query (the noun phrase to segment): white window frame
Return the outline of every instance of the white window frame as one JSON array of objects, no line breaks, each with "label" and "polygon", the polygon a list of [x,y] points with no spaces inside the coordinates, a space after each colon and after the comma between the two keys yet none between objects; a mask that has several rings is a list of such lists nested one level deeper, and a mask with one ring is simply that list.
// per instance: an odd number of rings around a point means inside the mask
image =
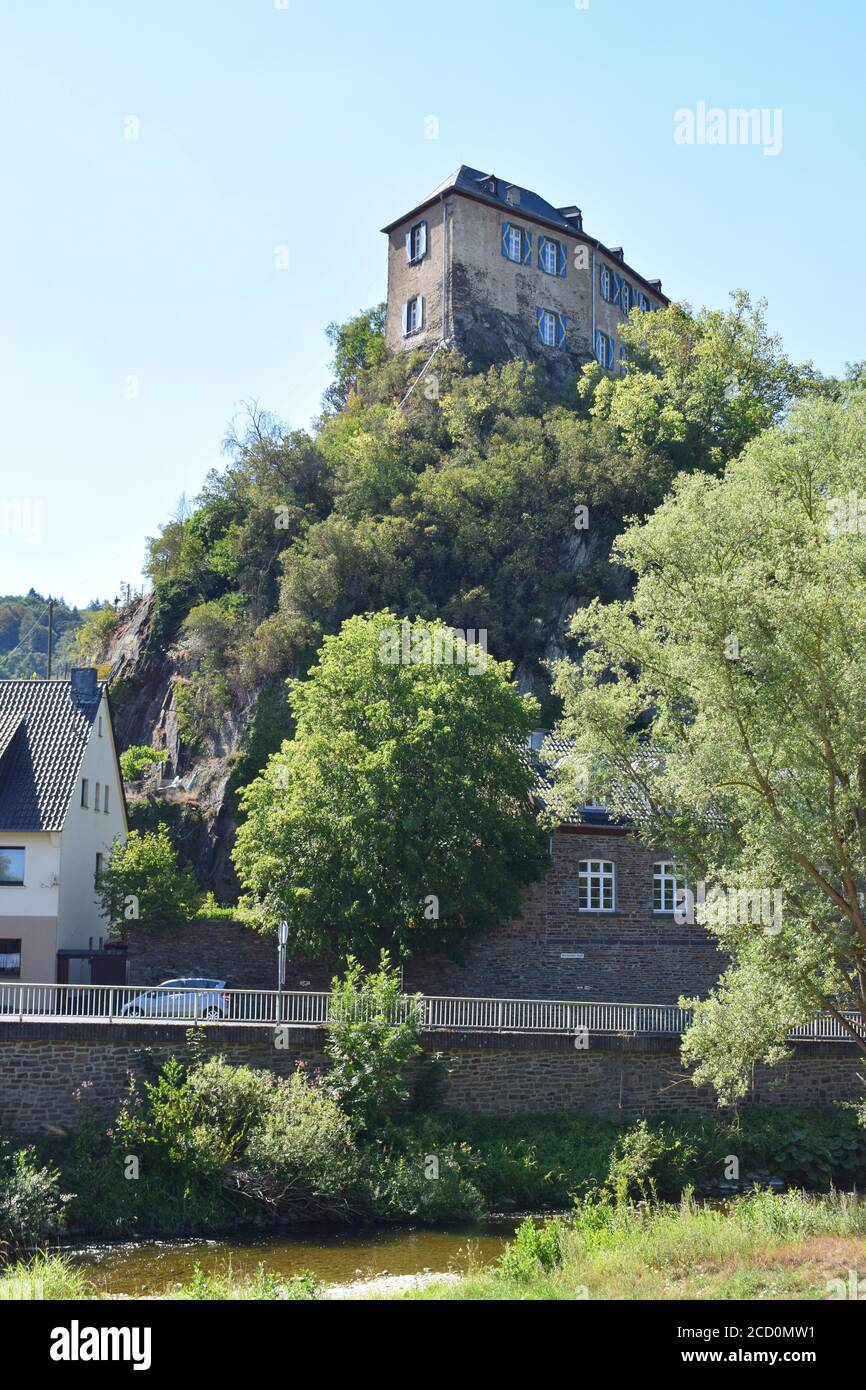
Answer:
[{"label": "white window frame", "polygon": [[[524,241],[522,229],[513,224],[509,224],[507,236],[507,258],[513,262],[518,264],[522,264],[523,258],[523,249]],[[517,254],[514,254],[515,242],[516,238]]]},{"label": "white window frame", "polygon": [[421,307],[420,296],[416,295],[407,301],[406,324],[406,336],[419,331],[421,327]]},{"label": "white window frame", "polygon": [[543,244],[541,253],[542,261],[541,267],[546,274],[558,275],[559,254],[559,243],[552,239],[546,238]]},{"label": "white window frame", "polygon": [[[616,911],[616,873],[614,861],[600,859],[589,859],[578,862],[579,911],[583,913],[611,913]],[[605,896],[609,896],[609,905],[605,906]]]},{"label": "white window frame", "polygon": [[545,309],[542,312],[542,338],[544,346],[555,347],[557,340],[557,316],[553,311]]},{"label": "white window frame", "polygon": [[612,294],[612,276],[608,265],[602,264],[601,269],[601,281],[600,286],[602,297],[606,302],[610,302]]},{"label": "white window frame", "polygon": [[653,864],[653,912],[657,915],[673,915],[680,901],[679,895],[684,894],[688,887],[688,883],[682,872],[682,867],[673,861],[658,861]]},{"label": "white window frame", "polygon": [[611,337],[599,329],[599,339],[602,350],[602,356],[599,360],[599,365],[606,369],[613,365],[610,360],[612,349],[612,342]]},{"label": "white window frame", "polygon": [[410,261],[413,263],[421,259],[424,253],[421,251],[422,239],[423,222],[419,222],[411,227],[410,232]]},{"label": "white window frame", "polygon": [[628,313],[633,304],[630,303],[632,294],[630,285],[623,280],[621,291],[621,306],[624,312]]}]

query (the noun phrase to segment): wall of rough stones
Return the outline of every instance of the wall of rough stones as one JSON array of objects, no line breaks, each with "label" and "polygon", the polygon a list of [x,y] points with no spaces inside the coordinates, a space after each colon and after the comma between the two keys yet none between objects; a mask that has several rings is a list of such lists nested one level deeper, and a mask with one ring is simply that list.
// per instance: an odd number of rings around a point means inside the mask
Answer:
[{"label": "wall of rough stones", "polygon": [[[591,1038],[588,1050],[577,1050],[569,1037],[542,1036],[434,1034],[424,1041],[428,1052],[437,1053],[442,1081],[440,1106],[456,1112],[493,1115],[555,1112],[620,1114],[625,1117],[713,1113],[717,1107],[710,1091],[695,1088],[679,1063],[676,1039]],[[106,1115],[115,1113],[132,1075],[152,1076],[167,1057],[186,1053],[185,1029],[162,1024],[86,1025],[0,1023],[0,1135],[23,1135],[74,1128],[81,1112],[76,1097],[83,1085]],[[820,1105],[864,1096],[862,1056],[841,1044],[804,1044],[791,1060],[772,1070],[759,1069],[749,1105]],[[203,1028],[205,1052],[223,1054],[232,1062],[267,1067],[286,1075],[300,1063],[314,1069],[325,1065],[320,1029],[291,1029],[278,1046],[270,1028]]]}]

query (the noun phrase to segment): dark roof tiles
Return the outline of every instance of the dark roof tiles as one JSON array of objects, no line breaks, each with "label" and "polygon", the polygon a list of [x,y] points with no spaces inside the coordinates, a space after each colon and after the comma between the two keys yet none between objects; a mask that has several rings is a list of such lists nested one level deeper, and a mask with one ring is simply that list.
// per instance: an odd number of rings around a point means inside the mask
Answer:
[{"label": "dark roof tiles", "polygon": [[80,704],[72,695],[69,680],[4,680],[0,682],[0,831],[56,831],[62,828],[103,691],[102,685],[97,687],[99,698]]}]

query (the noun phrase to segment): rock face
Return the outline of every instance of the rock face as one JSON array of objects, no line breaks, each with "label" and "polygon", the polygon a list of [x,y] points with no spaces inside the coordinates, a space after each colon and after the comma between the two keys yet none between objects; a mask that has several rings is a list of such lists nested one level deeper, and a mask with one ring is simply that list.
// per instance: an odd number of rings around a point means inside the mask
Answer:
[{"label": "rock face", "polygon": [[108,651],[111,699],[118,752],[133,744],[145,744],[165,751],[165,763],[149,770],[129,799],[134,807],[141,801],[162,802],[179,819],[201,816],[201,830],[195,854],[195,871],[202,887],[213,890],[219,900],[231,900],[238,889],[230,859],[235,830],[229,782],[234,761],[241,749],[255,708],[255,697],[229,712],[199,748],[186,745],[180,732],[176,696],[177,684],[190,676],[196,664],[184,647],[164,647],[155,636],[154,596],[150,592],[123,613]]}]

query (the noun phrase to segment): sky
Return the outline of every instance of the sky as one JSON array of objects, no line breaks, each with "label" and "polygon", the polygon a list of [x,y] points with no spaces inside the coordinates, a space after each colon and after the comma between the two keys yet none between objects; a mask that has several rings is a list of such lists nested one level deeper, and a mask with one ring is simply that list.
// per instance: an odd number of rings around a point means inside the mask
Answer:
[{"label": "sky", "polygon": [[[865,355],[859,263],[866,217],[863,147],[866,6],[855,0],[447,0],[424,5],[328,0],[0,0],[0,410],[0,595],[35,590],[82,605],[140,583],[145,541],[223,460],[221,441],[244,401],[254,400],[294,428],[310,426],[329,378],[325,327],[385,298],[386,224],[409,210],[462,162],[536,191],[555,205],[579,204],[589,234],[624,248],[627,261],[677,300],[719,308],[737,287],[768,300],[768,320],[791,356],[833,374]],[[699,143],[700,102],[707,109],[758,108],[767,113],[764,143]],[[695,114],[694,141],[686,144],[684,110]]]}]

